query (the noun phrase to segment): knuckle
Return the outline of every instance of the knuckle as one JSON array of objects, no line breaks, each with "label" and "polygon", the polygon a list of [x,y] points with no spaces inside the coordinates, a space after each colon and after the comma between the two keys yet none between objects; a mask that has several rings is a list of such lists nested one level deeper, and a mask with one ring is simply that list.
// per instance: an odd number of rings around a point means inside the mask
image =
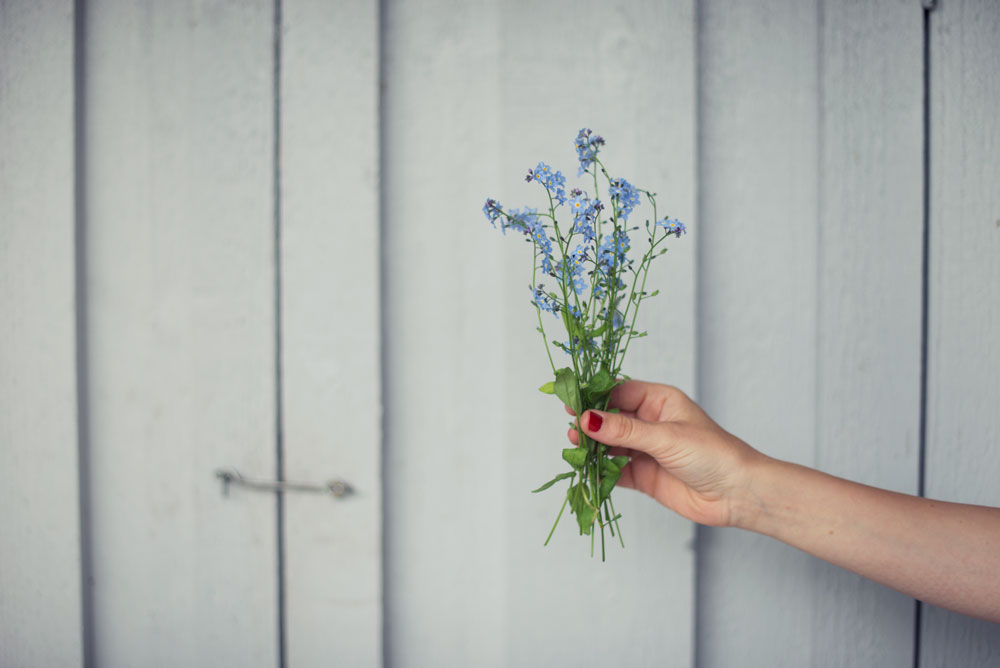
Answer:
[{"label": "knuckle", "polygon": [[632,420],[626,417],[618,416],[614,423],[614,435],[616,439],[622,442],[631,442],[635,434],[635,426]]},{"label": "knuckle", "polygon": [[690,399],[686,393],[678,387],[670,385],[664,385],[664,399],[667,401],[690,401]]}]

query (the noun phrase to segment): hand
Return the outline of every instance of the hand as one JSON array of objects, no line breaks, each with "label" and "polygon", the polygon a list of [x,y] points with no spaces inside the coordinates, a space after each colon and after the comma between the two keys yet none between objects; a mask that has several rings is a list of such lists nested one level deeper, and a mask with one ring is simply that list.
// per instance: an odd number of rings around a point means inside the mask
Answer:
[{"label": "hand", "polygon": [[[954,611],[1000,623],[1000,508],[948,503],[871,487],[825,474],[817,470],[767,457],[721,428],[678,388],[631,380],[613,389],[610,405],[621,409],[621,415],[595,410],[585,411],[579,422],[587,435],[612,447],[611,453],[632,456],[618,484],[642,491],[690,520],[714,526],[737,526],[766,535],[911,596]],[[574,444],[579,440],[575,429],[568,434]]]},{"label": "hand", "polygon": [[[739,525],[745,502],[750,496],[751,471],[756,462],[767,458],[739,439],[725,431],[680,390],[669,386],[638,381],[628,381],[613,390],[609,407],[621,409],[619,414],[589,409],[581,417],[580,424],[587,435],[612,447],[612,453],[630,455],[631,461],[624,469],[618,485],[640,490],[691,521],[714,526]],[[579,439],[575,428],[568,433],[570,442],[578,444]]]}]

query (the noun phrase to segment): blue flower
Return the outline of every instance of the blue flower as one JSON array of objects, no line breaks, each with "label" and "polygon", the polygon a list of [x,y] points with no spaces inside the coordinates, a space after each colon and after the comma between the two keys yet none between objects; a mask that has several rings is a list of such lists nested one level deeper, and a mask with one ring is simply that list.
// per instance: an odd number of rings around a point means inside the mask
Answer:
[{"label": "blue flower", "polygon": [[599,151],[598,147],[604,144],[605,140],[600,135],[593,135],[589,128],[583,128],[579,132],[574,142],[580,166],[578,172],[578,176],[583,175],[590,167],[593,163]]},{"label": "blue flower", "polygon": [[574,318],[579,319],[583,316],[582,311],[578,308],[576,306],[570,305],[567,310]]},{"label": "blue flower", "polygon": [[610,274],[613,269],[617,267],[621,267],[625,262],[627,258],[627,252],[630,248],[630,239],[624,230],[619,230],[614,233],[604,236],[598,249],[597,265],[605,274]]},{"label": "blue flower", "polygon": [[619,262],[623,262],[625,260],[627,252],[630,248],[630,240],[627,234],[623,231],[619,231],[616,235],[615,246],[619,258]]},{"label": "blue flower", "polygon": [[555,314],[556,312],[556,303],[542,289],[544,286],[540,284],[536,287],[528,287],[532,290],[533,296],[532,304],[538,306],[541,310]]},{"label": "blue flower", "polygon": [[576,294],[583,294],[587,286],[583,276],[584,262],[586,258],[586,247],[582,246],[578,246],[575,250],[568,255],[560,266],[561,280],[562,285],[567,287],[572,286]]},{"label": "blue flower", "polygon": [[615,264],[614,251],[614,240],[611,234],[603,237],[597,251],[597,263],[598,267],[607,273]]},{"label": "blue flower", "polygon": [[553,248],[552,243],[547,234],[544,226],[536,216],[534,222],[530,227],[527,232],[538,250],[542,255],[541,267],[543,272],[547,274],[551,274],[553,270],[552,262]]},{"label": "blue flower", "polygon": [[528,234],[532,227],[538,223],[537,209],[529,207],[525,207],[523,211],[518,209],[511,209],[508,213],[507,226],[516,229],[524,234]]},{"label": "blue flower", "polygon": [[[614,330],[620,329],[624,323],[623,313],[619,310],[615,309],[615,310],[611,318],[611,328]],[[607,308],[601,310],[600,316],[601,320],[607,322],[609,313]]]},{"label": "blue flower", "polygon": [[484,214],[495,229],[498,218],[501,223],[501,230],[505,233],[506,226],[502,214],[500,205],[497,201],[490,198],[486,200],[486,202],[482,210]]},{"label": "blue flower", "polygon": [[584,241],[588,243],[595,238],[594,225],[594,221],[596,220],[597,210],[584,193],[578,190],[575,190],[576,195],[568,201],[568,205],[574,216],[574,222],[573,233],[578,233],[583,235]]},{"label": "blue flower", "polygon": [[610,181],[609,193],[613,202],[622,218],[626,220],[635,207],[639,205],[640,201],[639,191],[623,178],[617,178]]},{"label": "blue flower", "polygon": [[541,184],[559,204],[564,204],[566,200],[565,191],[565,178],[561,171],[553,171],[551,167],[543,162],[539,162],[533,171],[529,169],[526,179],[529,182],[533,180]]},{"label": "blue flower", "polygon": [[668,234],[674,234],[679,238],[681,235],[686,233],[686,227],[681,221],[674,219],[670,219],[669,217],[657,222],[656,225],[664,228]]}]

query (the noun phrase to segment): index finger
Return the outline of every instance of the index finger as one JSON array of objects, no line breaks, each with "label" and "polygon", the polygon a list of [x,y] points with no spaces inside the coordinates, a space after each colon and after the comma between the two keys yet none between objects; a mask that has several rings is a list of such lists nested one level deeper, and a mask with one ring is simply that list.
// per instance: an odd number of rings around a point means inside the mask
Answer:
[{"label": "index finger", "polygon": [[652,422],[668,418],[671,411],[679,403],[677,399],[684,394],[676,388],[665,385],[634,380],[629,380],[615,387],[611,394],[610,406],[617,408],[624,412],[634,413],[639,419]]}]

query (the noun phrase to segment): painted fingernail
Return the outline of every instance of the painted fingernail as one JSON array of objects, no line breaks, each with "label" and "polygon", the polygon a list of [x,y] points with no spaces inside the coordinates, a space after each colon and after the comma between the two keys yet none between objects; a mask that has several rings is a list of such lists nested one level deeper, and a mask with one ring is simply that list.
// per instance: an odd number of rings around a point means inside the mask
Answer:
[{"label": "painted fingernail", "polygon": [[588,423],[588,431],[594,432],[599,431],[603,423],[603,417],[595,412],[591,411],[589,414]]}]

